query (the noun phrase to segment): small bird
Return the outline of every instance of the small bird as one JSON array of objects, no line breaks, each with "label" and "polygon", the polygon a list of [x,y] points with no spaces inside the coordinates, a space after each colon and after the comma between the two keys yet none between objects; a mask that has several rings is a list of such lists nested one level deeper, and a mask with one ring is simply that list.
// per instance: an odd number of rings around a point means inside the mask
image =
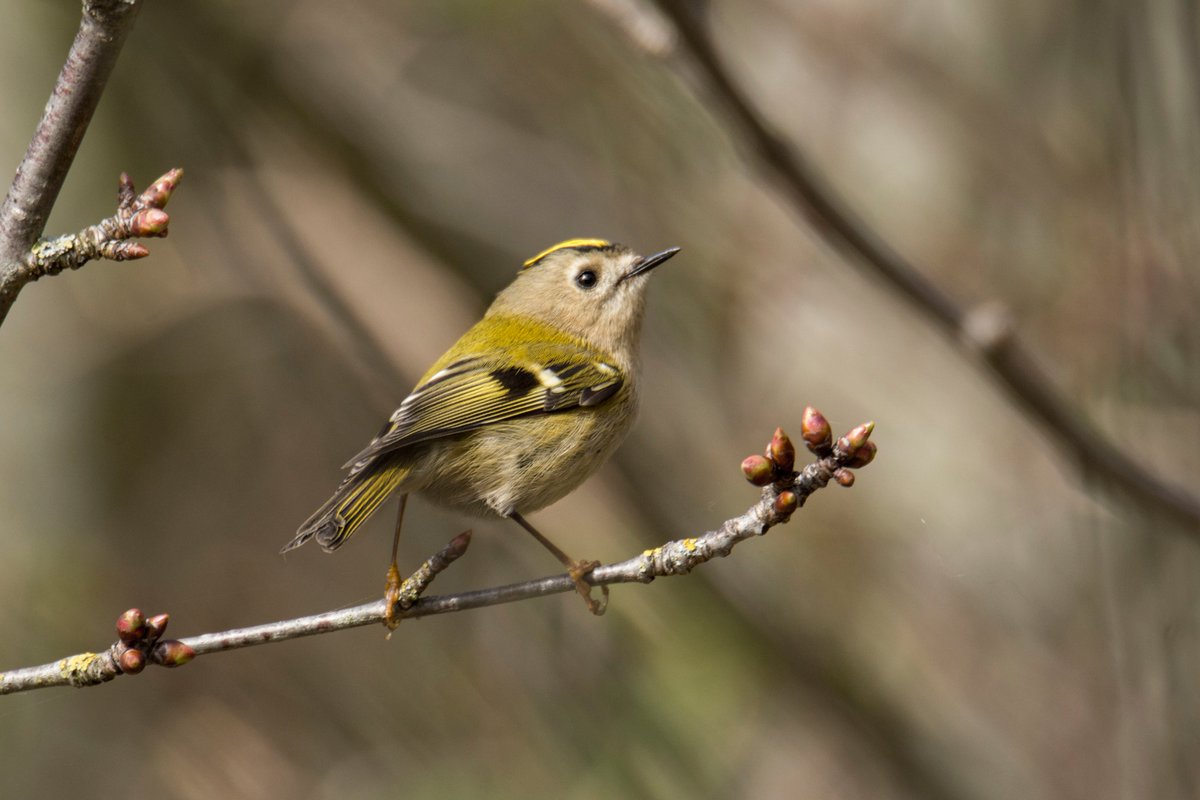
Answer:
[{"label": "small bird", "polygon": [[[526,261],[513,282],[500,292],[481,320],[436,361],[382,428],[378,435],[342,468],[349,471],[331,498],[306,520],[281,552],[288,552],[314,538],[327,552],[339,548],[392,493],[401,494],[401,515],[408,493],[417,492],[439,504],[481,515],[497,515],[514,520],[563,562],[592,613],[602,613],[603,605],[592,599],[585,577],[599,562],[573,560],[529,524],[524,515],[548,506],[571,492],[606,461],[631,428],[637,408],[638,349],[650,272],[680,251],[675,247],[644,257],[624,246],[600,239],[571,239],[552,246]],[[388,592],[397,575],[394,553]]]}]

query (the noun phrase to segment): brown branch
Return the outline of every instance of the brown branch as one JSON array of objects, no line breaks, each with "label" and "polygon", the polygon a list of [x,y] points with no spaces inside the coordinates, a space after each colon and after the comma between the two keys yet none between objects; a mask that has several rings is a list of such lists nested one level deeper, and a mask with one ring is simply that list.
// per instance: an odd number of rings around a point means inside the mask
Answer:
[{"label": "brown branch", "polygon": [[27,254],[41,235],[124,42],[142,5],[141,0],[84,0],[80,27],[37,127],[0,209],[0,325],[22,288],[38,276],[31,273],[26,263]]},{"label": "brown branch", "polygon": [[[874,425],[864,423],[833,443],[827,422],[819,413],[807,408],[802,425],[804,438],[818,459],[797,473],[793,469],[795,450],[787,436],[778,430],[764,456],[752,456],[743,461],[743,471],[749,481],[763,487],[759,500],[744,513],[699,536],[671,541],[622,562],[599,566],[585,577],[591,585],[604,586],[620,583],[649,583],[657,577],[686,574],[713,558],[727,556],[739,542],[762,535],[776,525],[788,522],[810,495],[834,481],[846,487],[854,483],[852,469],[868,465],[874,457],[876,445],[868,440]],[[48,664],[0,673],[0,695],[54,686],[92,686],[125,674],[137,674],[148,662],[174,668],[202,655],[382,623],[387,619],[387,602],[382,599],[353,607],[255,626],[170,640],[160,638],[168,622],[165,614],[146,619],[134,608],[118,618],[118,640],[103,652],[76,654]],[[419,598],[435,576],[466,550],[470,535],[460,535],[429,560],[401,586],[395,617],[406,619],[450,613],[575,591],[574,579],[565,574],[452,595]]]},{"label": "brown branch", "polygon": [[[988,368],[1012,401],[1057,441],[1082,472],[1099,478],[1151,509],[1165,512],[1182,523],[1181,531],[1200,540],[1200,499],[1183,487],[1163,481],[1120,449],[1060,393],[1017,339],[1006,314],[992,306],[966,311],[854,214],[823,177],[807,154],[777,133],[741,88],[735,83],[694,8],[704,6],[694,0],[654,0],[675,28],[676,38],[700,72],[704,88],[717,97],[735,128],[799,215],[809,222],[833,247],[848,254],[853,262],[891,287]],[[628,10],[615,18],[628,31]],[[603,10],[610,4],[595,2]]]}]

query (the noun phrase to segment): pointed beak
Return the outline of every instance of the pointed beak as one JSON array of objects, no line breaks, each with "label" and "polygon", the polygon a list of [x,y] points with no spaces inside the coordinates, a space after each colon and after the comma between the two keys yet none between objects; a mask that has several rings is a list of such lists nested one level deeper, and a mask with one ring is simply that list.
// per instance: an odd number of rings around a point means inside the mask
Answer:
[{"label": "pointed beak", "polygon": [[677,247],[673,247],[663,251],[643,258],[639,261],[635,263],[631,270],[620,278],[621,281],[646,273],[665,262],[679,252],[681,248]]}]

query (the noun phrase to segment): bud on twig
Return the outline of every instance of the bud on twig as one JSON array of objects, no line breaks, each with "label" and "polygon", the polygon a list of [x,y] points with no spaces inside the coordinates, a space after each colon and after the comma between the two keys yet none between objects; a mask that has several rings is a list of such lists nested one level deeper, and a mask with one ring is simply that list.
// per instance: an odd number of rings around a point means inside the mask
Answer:
[{"label": "bud on twig", "polygon": [[795,448],[790,439],[782,428],[777,428],[767,448],[767,455],[777,468],[780,473],[789,474],[793,472],[795,460]]},{"label": "bud on twig", "polygon": [[802,418],[802,436],[809,450],[819,456],[824,457],[830,454],[832,447],[832,431],[829,422],[818,410],[810,406],[805,408]]},{"label": "bud on twig", "polygon": [[147,620],[147,633],[146,638],[151,641],[157,641],[165,631],[169,620],[169,615],[165,613],[153,616]]},{"label": "bud on twig", "polygon": [[833,473],[834,480],[841,486],[849,488],[855,483],[855,474],[846,468],[838,468]]},{"label": "bud on twig", "polygon": [[115,261],[126,261],[140,259],[149,255],[149,250],[141,243],[128,240],[116,240],[106,242],[100,245],[99,252],[102,257]]},{"label": "bud on twig", "polygon": [[129,223],[129,230],[131,235],[137,237],[166,236],[170,216],[164,211],[158,208],[147,208],[135,213]]},{"label": "bud on twig", "polygon": [[177,640],[165,640],[158,643],[153,650],[153,657],[156,663],[169,667],[179,667],[189,662],[197,655],[192,647]]},{"label": "bud on twig", "polygon": [[118,196],[118,207],[123,208],[127,208],[133,205],[136,195],[136,191],[132,180],[127,172],[122,172],[119,177]]},{"label": "bud on twig", "polygon": [[132,675],[140,673],[144,669],[146,662],[144,653],[138,649],[127,649],[121,653],[118,659],[118,665],[123,673]]},{"label": "bud on twig", "polygon": [[784,518],[788,517],[796,511],[799,505],[798,497],[792,490],[784,490],[777,495],[773,503],[773,509],[775,513]]},{"label": "bud on twig", "polygon": [[448,555],[451,559],[455,559],[465,554],[469,546],[472,535],[472,530],[468,529],[452,539],[448,546]]},{"label": "bud on twig", "polygon": [[117,633],[120,640],[127,644],[136,643],[144,638],[147,630],[145,618],[142,612],[136,608],[131,608],[121,614],[118,618],[116,625]]},{"label": "bud on twig", "polygon": [[766,457],[758,455],[752,455],[743,460],[741,467],[744,475],[749,482],[756,486],[765,486],[773,482],[775,478],[774,466]]},{"label": "bud on twig", "polygon": [[173,192],[183,177],[183,169],[175,168],[170,170],[159,178],[141,194],[138,200],[147,207],[160,209],[166,205]]},{"label": "bud on twig", "polygon": [[857,426],[837,441],[837,448],[844,456],[852,456],[861,448],[866,444],[874,428],[874,422],[872,421]]},{"label": "bud on twig", "polygon": [[865,467],[873,461],[877,451],[877,447],[875,443],[871,441],[866,441],[862,447],[857,450],[847,463],[847,467],[856,468]]}]

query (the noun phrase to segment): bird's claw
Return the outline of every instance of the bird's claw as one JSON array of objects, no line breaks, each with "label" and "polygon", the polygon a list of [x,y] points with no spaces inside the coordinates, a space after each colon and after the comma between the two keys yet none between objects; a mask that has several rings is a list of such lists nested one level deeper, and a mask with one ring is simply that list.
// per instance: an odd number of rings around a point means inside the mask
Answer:
[{"label": "bird's claw", "polygon": [[575,561],[568,566],[568,573],[591,613],[597,616],[603,615],[607,607],[609,595],[608,586],[602,585],[598,587],[601,591],[602,598],[598,601],[591,596],[592,585],[584,579],[589,573],[600,565],[599,561],[582,561]]}]

